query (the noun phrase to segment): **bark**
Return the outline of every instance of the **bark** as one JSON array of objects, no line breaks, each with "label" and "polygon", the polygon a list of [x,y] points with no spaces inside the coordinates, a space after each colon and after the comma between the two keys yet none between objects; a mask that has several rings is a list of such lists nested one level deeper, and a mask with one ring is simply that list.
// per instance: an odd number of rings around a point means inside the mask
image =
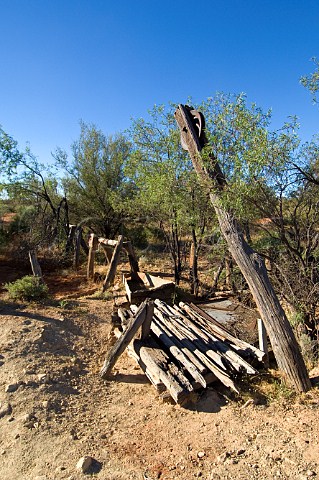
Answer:
[{"label": "bark", "polygon": [[[188,111],[183,105],[179,105],[175,113],[175,117],[181,132],[183,142],[187,147],[194,167],[203,187],[208,190],[211,202],[215,210],[222,233],[227,242],[230,253],[240,269],[248,284],[266,328],[279,367],[285,374],[287,380],[297,391],[302,392],[309,390],[311,385],[307,371],[295,337],[290,324],[282,308],[269,279],[263,260],[247,243],[237,222],[232,213],[228,211],[223,207],[221,199],[221,192],[227,184],[216,159],[212,154],[208,166],[200,154],[202,147],[193,126]],[[208,142],[205,138],[204,144]]]}]

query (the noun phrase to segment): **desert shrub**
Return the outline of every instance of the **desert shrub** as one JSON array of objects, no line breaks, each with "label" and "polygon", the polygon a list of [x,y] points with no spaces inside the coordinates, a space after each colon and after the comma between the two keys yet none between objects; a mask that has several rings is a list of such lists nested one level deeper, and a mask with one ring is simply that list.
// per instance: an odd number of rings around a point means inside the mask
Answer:
[{"label": "desert shrub", "polygon": [[13,282],[5,284],[5,287],[7,290],[11,299],[16,300],[28,300],[26,301],[34,300],[38,300],[48,297],[48,288],[38,277],[30,276],[25,276]]}]

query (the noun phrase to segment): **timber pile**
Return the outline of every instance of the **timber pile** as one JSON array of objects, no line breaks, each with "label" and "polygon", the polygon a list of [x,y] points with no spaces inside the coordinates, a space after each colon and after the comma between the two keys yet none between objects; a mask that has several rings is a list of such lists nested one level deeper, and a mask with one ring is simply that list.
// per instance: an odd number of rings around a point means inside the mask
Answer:
[{"label": "timber pile", "polygon": [[[106,378],[114,365],[118,357],[127,347],[130,355],[135,359],[151,382],[160,393],[167,391],[176,403],[183,404],[189,400],[196,389],[205,387],[212,382],[219,381],[234,391],[239,392],[235,381],[242,375],[249,375],[256,374],[257,370],[248,362],[263,362],[265,353],[255,347],[235,337],[222,325],[198,307],[192,304],[181,303],[172,307],[158,299],[153,302],[147,299],[139,308],[133,305],[129,310],[118,309],[124,331],[108,356],[101,371],[102,378]],[[136,333],[142,325],[142,331],[138,339]]]}]

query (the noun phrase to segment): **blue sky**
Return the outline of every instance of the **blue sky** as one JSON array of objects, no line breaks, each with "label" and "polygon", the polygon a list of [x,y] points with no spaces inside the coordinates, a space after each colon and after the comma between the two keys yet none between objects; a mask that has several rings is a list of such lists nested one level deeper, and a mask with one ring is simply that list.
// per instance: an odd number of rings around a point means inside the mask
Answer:
[{"label": "blue sky", "polygon": [[300,75],[312,72],[311,56],[319,56],[319,2],[314,0],[268,0],[210,0],[184,1],[176,0],[0,0],[0,34],[1,56],[0,95],[0,123],[5,131],[17,139],[22,150],[29,141],[32,152],[43,162],[51,161],[51,153],[57,146],[67,149],[79,133],[79,119],[95,124],[108,135],[128,128],[132,117],[145,117],[154,104],[173,102],[184,103],[190,95],[198,102],[220,91],[234,93],[245,92],[249,100],[266,109],[273,108],[273,127],[277,128],[291,115],[297,115],[302,126],[301,135],[305,141],[319,131],[319,109],[311,104],[310,94],[299,84]]}]

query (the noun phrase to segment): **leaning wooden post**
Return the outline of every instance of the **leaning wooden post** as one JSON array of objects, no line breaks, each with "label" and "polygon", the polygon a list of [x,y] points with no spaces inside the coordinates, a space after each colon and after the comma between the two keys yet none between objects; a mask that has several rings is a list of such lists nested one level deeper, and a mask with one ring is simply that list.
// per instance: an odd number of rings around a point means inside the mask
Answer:
[{"label": "leaning wooden post", "polygon": [[129,241],[123,243],[123,247],[127,253],[130,265],[132,279],[138,279],[139,266],[132,243]]},{"label": "leaning wooden post", "polygon": [[145,300],[140,306],[134,317],[131,318],[128,324],[126,329],[111,350],[107,356],[105,360],[102,368],[100,373],[101,377],[105,379],[110,372],[119,357],[125,350],[128,345],[132,340],[137,331],[141,326],[146,319],[147,309],[147,300]]},{"label": "leaning wooden post", "polygon": [[30,250],[32,251],[29,251],[29,257],[32,270],[34,276],[39,278],[40,282],[43,282],[42,270],[38,261],[37,256],[34,250]]},{"label": "leaning wooden post", "polygon": [[[279,301],[270,281],[262,258],[248,245],[236,220],[231,212],[224,208],[220,194],[226,185],[226,180],[215,157],[211,153],[209,162],[203,160],[200,151],[208,143],[203,130],[204,120],[202,115],[183,105],[179,105],[175,113],[175,118],[181,132],[181,140],[183,147],[187,149],[191,158],[194,168],[200,181],[209,194],[210,200],[215,210],[222,233],[227,242],[230,253],[236,262],[248,284],[266,328],[279,367],[285,374],[287,380],[297,391],[302,392],[309,390],[311,385],[305,364],[291,326]],[[194,123],[194,114],[199,128],[200,135],[196,133]]]},{"label": "leaning wooden post", "polygon": [[118,238],[117,244],[115,247],[112,258],[110,264],[109,269],[104,281],[102,290],[104,293],[107,289],[114,281],[115,276],[119,258],[123,243],[123,237],[121,234]]},{"label": "leaning wooden post", "polygon": [[96,235],[92,233],[89,238],[89,248],[88,257],[87,274],[87,278],[88,280],[93,278],[94,276],[94,268],[95,254],[98,247],[98,239]]}]

